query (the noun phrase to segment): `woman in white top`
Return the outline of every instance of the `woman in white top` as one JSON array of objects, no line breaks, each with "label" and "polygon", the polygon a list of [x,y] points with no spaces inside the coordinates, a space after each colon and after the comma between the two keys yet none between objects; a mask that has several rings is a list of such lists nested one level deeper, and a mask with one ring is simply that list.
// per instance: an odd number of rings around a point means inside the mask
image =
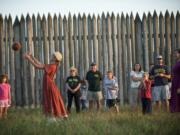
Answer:
[{"label": "woman in white top", "polygon": [[131,80],[131,88],[129,94],[129,101],[130,105],[134,111],[135,108],[136,109],[138,102],[138,97],[139,99],[138,94],[138,88],[142,79],[143,75],[143,71],[141,71],[141,65],[138,63],[137,62],[134,66],[133,72],[132,70],[130,74]]},{"label": "woman in white top", "polygon": [[104,92],[106,101],[106,103],[109,109],[113,109],[114,108],[116,112],[120,112],[119,111],[117,104],[118,90],[118,86],[117,79],[114,75],[113,77],[113,72],[111,71],[107,71],[107,77],[106,75],[103,81],[104,88]]}]

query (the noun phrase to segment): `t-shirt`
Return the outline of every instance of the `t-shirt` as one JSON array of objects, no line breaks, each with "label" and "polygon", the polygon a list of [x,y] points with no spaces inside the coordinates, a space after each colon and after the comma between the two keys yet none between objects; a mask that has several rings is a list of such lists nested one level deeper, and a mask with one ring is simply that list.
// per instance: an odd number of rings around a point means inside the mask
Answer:
[{"label": "t-shirt", "polygon": [[9,99],[9,98],[10,94],[9,96],[10,89],[10,85],[6,83],[2,83],[1,85],[0,83],[0,100],[5,100]]},{"label": "t-shirt", "polygon": [[[114,76],[113,79],[109,80],[111,79],[107,79],[109,78],[106,76],[103,81],[104,88],[105,92],[105,99],[116,99],[118,96],[118,83],[116,78]],[[109,89],[112,88],[114,89]]]},{"label": "t-shirt", "polygon": [[154,76],[154,86],[158,86],[167,85],[168,83],[168,78],[157,76],[155,76],[161,73],[168,75],[169,75],[169,71],[167,67],[168,66],[162,65],[155,65],[151,71],[150,76]]},{"label": "t-shirt", "polygon": [[66,82],[69,86],[71,89],[75,89],[80,83],[80,77],[78,76],[69,76],[66,81]]},{"label": "t-shirt", "polygon": [[[138,72],[134,71],[131,71],[130,76],[132,77],[136,77],[140,78],[138,77],[142,78],[143,77],[143,73],[145,72],[142,71]],[[140,84],[141,81],[135,81],[131,80],[131,88],[138,88]]]},{"label": "t-shirt", "polygon": [[141,90],[141,98],[151,98],[151,80],[145,80],[144,83],[145,87],[144,85],[143,88],[139,89]]},{"label": "t-shirt", "polygon": [[100,83],[101,85],[100,81],[102,80],[102,76],[100,72],[98,71],[94,72],[92,71],[88,71],[86,75],[86,80],[87,80],[89,85],[88,90],[91,91],[95,92],[100,91]]}]

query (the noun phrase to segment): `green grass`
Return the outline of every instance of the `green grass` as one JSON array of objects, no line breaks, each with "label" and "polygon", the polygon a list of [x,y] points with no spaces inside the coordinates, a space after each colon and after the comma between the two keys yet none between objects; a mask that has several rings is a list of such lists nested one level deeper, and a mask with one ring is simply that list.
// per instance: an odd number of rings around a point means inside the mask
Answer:
[{"label": "green grass", "polygon": [[49,123],[45,117],[41,113],[40,109],[10,109],[8,112],[8,118],[0,120],[0,135],[180,135],[180,114],[160,113],[149,115],[142,115],[140,111],[138,112],[130,112],[128,108],[122,108],[119,114],[112,113],[103,111],[98,113],[96,112],[86,112],[78,114],[77,115],[74,111],[67,120],[63,120],[53,123]]}]

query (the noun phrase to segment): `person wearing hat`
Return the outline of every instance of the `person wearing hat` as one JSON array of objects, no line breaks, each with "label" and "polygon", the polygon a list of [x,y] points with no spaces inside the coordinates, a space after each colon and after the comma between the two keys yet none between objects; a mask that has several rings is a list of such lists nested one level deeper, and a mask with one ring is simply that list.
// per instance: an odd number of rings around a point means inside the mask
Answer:
[{"label": "person wearing hat", "polygon": [[74,97],[76,109],[76,112],[79,113],[80,111],[80,100],[81,94],[80,90],[81,82],[80,84],[81,80],[80,78],[77,74],[77,69],[73,67],[71,67],[70,70],[70,75],[71,76],[67,77],[66,81],[67,93],[68,97],[68,101],[67,110],[69,114],[71,111],[71,109],[73,98]]},{"label": "person wearing hat", "polygon": [[97,70],[97,65],[94,63],[92,63],[91,66],[90,71],[88,71],[86,75],[86,79],[88,83],[88,90],[87,97],[89,101],[89,110],[92,110],[93,106],[93,102],[95,101],[97,105],[97,110],[99,111],[101,107],[102,94],[101,87],[102,76],[101,72]]},{"label": "person wearing hat", "polygon": [[169,88],[168,81],[171,77],[167,66],[166,65],[165,66],[163,62],[163,58],[160,54],[156,59],[157,59],[157,63],[152,69],[150,73],[151,78],[155,79],[154,80],[154,87],[152,93],[152,98],[155,103],[156,101],[156,107],[159,111],[160,109],[160,103],[162,102],[166,111],[169,111],[169,105],[170,93]]},{"label": "person wearing hat", "polygon": [[36,58],[32,56],[30,52],[26,52],[28,53],[24,53],[24,59],[28,60],[34,67],[40,69],[44,70],[43,82],[42,93],[42,109],[44,114],[52,121],[56,121],[56,118],[66,118],[68,117],[64,104],[63,100],[59,91],[56,85],[55,86],[54,76],[57,70],[58,66],[62,59],[62,56],[60,52],[54,52],[50,61],[50,64],[43,64],[36,59]]}]

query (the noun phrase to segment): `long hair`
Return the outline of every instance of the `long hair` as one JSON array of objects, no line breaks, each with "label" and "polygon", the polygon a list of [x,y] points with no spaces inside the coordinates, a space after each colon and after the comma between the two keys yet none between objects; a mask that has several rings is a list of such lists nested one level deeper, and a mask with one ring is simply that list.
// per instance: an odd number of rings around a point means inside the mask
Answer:
[{"label": "long hair", "polygon": [[3,83],[3,79],[7,78],[6,79],[6,82],[4,83],[8,83],[8,76],[6,74],[2,74],[1,76],[0,74],[0,83]]},{"label": "long hair", "polygon": [[142,68],[140,64],[139,63],[135,63],[133,69],[134,72],[135,70],[135,66],[138,65],[140,66],[139,73],[142,69]]}]

